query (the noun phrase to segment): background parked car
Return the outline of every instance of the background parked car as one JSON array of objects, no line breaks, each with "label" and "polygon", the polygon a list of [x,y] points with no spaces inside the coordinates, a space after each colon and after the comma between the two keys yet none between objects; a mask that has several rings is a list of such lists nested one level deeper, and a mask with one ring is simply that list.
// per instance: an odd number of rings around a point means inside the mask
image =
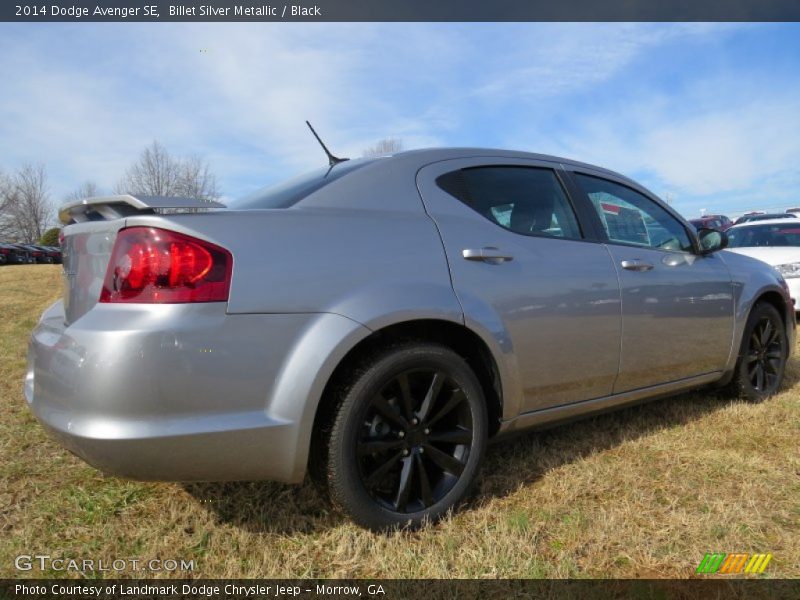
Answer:
[{"label": "background parked car", "polygon": [[49,246],[42,246],[42,247],[51,259],[54,264],[62,264],[62,256],[61,249],[57,247]]},{"label": "background parked car", "polygon": [[733,252],[759,259],[771,265],[778,270],[787,282],[796,311],[800,309],[798,302],[800,298],[800,221],[793,223],[794,219],[787,219],[782,218],[763,221],[755,221],[736,225],[728,231],[728,249]]},{"label": "background parked car", "polygon": [[50,247],[44,246],[37,244],[30,244],[29,246],[36,252],[40,252],[40,255],[36,256],[38,262],[40,263],[53,264],[60,261],[60,252]]},{"label": "background parked car", "polygon": [[798,218],[798,215],[794,213],[761,213],[759,214],[747,214],[740,217],[736,220],[734,224],[737,225],[749,222],[763,221],[777,219],[794,219]]},{"label": "background parked car", "polygon": [[12,243],[0,243],[0,255],[4,258],[0,259],[0,264],[32,264],[36,263],[45,264],[61,264],[62,260],[61,248],[34,244]]},{"label": "background parked car", "polygon": [[26,249],[30,254],[33,259],[33,263],[43,264],[52,263],[53,261],[42,248],[31,244],[20,244],[20,246]]},{"label": "background parked car", "polygon": [[690,223],[698,230],[703,228],[712,229],[720,231],[725,231],[731,227],[733,223],[726,215],[706,215],[701,217],[693,219],[690,219]]},{"label": "background parked car", "polygon": [[0,243],[0,253],[4,258],[4,264],[27,264],[28,260],[27,255],[17,248],[9,244],[4,244]]},{"label": "background parked car", "polygon": [[3,245],[9,249],[9,256],[13,259],[8,262],[14,264],[35,264],[35,259],[30,250],[23,245],[14,243],[8,243]]}]

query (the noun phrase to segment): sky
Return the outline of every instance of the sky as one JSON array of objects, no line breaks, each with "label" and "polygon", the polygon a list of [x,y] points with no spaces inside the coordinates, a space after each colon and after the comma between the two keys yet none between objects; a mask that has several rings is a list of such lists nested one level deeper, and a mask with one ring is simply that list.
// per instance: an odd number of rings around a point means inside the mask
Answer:
[{"label": "sky", "polygon": [[718,212],[734,215],[750,210],[800,205],[800,24],[474,23],[212,23],[208,24],[140,23],[4,24],[0,24],[0,170],[9,173],[25,163],[44,163],[54,205],[86,180],[93,180],[107,193],[146,146],[156,139],[176,156],[199,155],[210,164],[224,198],[233,198],[325,164],[325,157],[303,122],[309,119],[335,155],[354,157],[383,137],[399,138],[406,149],[436,146],[470,146],[515,149],[568,157],[616,170],[642,183],[688,217]]}]

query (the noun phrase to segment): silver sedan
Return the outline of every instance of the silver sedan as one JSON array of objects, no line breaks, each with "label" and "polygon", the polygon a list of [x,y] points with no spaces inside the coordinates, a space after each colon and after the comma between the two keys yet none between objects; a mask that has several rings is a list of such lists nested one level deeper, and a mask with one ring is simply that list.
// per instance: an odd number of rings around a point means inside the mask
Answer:
[{"label": "silver sedan", "polygon": [[104,472],[144,480],[275,480],[300,483],[308,471],[326,485],[333,502],[361,525],[375,529],[417,525],[441,516],[469,493],[490,438],[708,385],[726,386],[755,402],[778,391],[795,335],[794,312],[785,281],[773,268],[749,257],[723,252],[725,233],[695,229],[641,185],[608,170],[555,157],[499,150],[435,149],[337,163],[221,208],[190,199],[119,196],[92,198],[64,207],[64,295],[43,314],[31,337],[25,390],[28,404],[44,427],[67,448]]}]

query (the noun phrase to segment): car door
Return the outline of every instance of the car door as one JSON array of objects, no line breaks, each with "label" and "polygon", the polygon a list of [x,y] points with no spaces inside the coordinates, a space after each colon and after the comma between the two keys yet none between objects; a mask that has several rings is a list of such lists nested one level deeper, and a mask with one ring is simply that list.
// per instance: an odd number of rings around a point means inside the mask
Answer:
[{"label": "car door", "polygon": [[610,395],[618,371],[621,317],[619,286],[615,268],[605,247],[584,234],[575,210],[563,186],[558,165],[544,161],[492,158],[445,160],[419,170],[417,181],[426,209],[441,233],[451,272],[453,286],[464,310],[467,325],[493,334],[518,377],[520,390],[503,390],[505,399],[518,397],[518,413]]},{"label": "car door", "polygon": [[622,338],[620,370],[613,392],[618,393],[720,371],[726,364],[732,344],[734,312],[732,281],[728,269],[718,254],[701,255],[695,237],[678,217],[643,189],[636,189],[628,182],[591,171],[576,170],[571,174],[577,185],[587,196],[606,237],[609,250],[619,273],[622,295]]}]

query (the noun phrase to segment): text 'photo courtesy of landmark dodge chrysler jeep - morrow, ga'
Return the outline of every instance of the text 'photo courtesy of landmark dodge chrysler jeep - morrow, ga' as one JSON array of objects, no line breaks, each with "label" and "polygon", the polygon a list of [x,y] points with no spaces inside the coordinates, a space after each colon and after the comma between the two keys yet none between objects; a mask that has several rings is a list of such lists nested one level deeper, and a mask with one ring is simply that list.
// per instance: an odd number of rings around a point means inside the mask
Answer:
[{"label": "text 'photo courtesy of landmark dodge chrysler jeep - morrow, ga'", "polygon": [[86,199],[64,207],[64,295],[43,314],[31,337],[24,395],[41,424],[64,446],[104,472],[135,479],[184,481],[269,479],[297,483],[308,473],[324,484],[334,504],[362,526],[378,530],[436,520],[468,495],[490,438],[706,385],[723,385],[756,402],[778,390],[795,336],[794,309],[782,275],[761,261],[724,251],[726,233],[694,227],[640,185],[606,169],[546,155],[484,149],[431,149],[349,161],[331,158],[331,165],[222,207],[190,199],[127,195]]}]

